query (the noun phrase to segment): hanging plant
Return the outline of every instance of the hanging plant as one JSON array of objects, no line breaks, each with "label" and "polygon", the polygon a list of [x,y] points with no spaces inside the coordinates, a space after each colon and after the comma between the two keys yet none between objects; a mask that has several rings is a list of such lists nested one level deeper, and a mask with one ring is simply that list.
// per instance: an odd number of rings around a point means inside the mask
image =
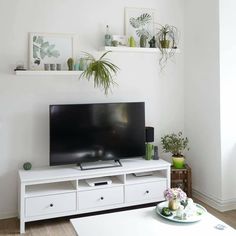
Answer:
[{"label": "hanging plant", "polygon": [[159,49],[161,53],[161,56],[159,60],[159,63],[162,69],[164,68],[168,60],[169,59],[175,55],[179,39],[179,34],[180,34],[177,28],[174,26],[166,24],[167,25],[158,25],[157,30],[156,36],[157,46]]},{"label": "hanging plant", "polygon": [[104,91],[105,95],[108,95],[109,91],[109,89],[110,91],[112,86],[116,85],[116,83],[113,78],[117,73],[119,69],[119,67],[112,63],[109,59],[105,58],[106,55],[112,51],[107,51],[97,60],[95,59],[93,55],[90,54],[85,52],[85,56],[84,59],[88,62],[88,66],[80,76],[80,80],[82,78],[89,80],[88,81],[92,78],[93,78],[95,88],[98,87],[102,88]]}]

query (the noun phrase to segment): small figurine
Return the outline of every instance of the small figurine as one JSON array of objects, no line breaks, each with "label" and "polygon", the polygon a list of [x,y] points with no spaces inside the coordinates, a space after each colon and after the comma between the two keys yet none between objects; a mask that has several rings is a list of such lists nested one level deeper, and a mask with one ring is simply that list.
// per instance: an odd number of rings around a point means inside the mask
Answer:
[{"label": "small figurine", "polygon": [[156,48],[156,40],[154,35],[151,40],[148,42],[150,46],[150,48]]}]

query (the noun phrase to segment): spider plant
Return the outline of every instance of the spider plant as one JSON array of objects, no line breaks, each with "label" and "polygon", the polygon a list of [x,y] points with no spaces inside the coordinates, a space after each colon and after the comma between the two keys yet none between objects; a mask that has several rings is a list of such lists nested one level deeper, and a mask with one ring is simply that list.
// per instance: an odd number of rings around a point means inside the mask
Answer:
[{"label": "spider plant", "polygon": [[156,38],[157,42],[157,46],[159,49],[161,53],[161,56],[159,60],[159,63],[162,69],[164,68],[167,62],[167,60],[174,56],[176,51],[179,38],[179,33],[178,29],[174,26],[166,24],[167,25],[158,25],[157,30]]},{"label": "spider plant", "polygon": [[105,95],[108,95],[108,93],[112,86],[116,85],[116,83],[113,79],[113,76],[117,74],[119,67],[112,63],[109,59],[105,58],[106,55],[112,51],[106,51],[97,61],[94,56],[86,52],[84,52],[85,56],[84,59],[88,62],[88,66],[80,76],[80,80],[82,78],[89,80],[93,78],[95,88],[98,87],[102,88],[104,91]]}]

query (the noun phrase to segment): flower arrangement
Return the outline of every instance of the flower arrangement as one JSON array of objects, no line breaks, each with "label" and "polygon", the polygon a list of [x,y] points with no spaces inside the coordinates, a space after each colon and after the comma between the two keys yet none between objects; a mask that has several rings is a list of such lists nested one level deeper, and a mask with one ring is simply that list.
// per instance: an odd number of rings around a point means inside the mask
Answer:
[{"label": "flower arrangement", "polygon": [[169,188],[164,191],[164,195],[165,199],[169,201],[173,200],[177,200],[182,201],[186,200],[187,196],[185,192],[180,188]]}]

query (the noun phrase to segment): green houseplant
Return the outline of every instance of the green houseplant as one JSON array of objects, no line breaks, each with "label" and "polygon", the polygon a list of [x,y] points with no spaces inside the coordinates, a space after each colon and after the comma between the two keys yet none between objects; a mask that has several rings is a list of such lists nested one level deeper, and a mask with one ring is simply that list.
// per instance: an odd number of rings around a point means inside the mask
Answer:
[{"label": "green houseplant", "polygon": [[159,65],[160,63],[161,68],[164,68],[167,62],[167,60],[174,56],[177,48],[177,46],[179,39],[179,30],[174,26],[166,24],[167,25],[158,25],[157,29],[156,38],[157,42],[157,46],[159,49],[161,53],[161,56],[159,60]]},{"label": "green houseplant", "polygon": [[169,152],[173,154],[172,155],[173,166],[178,169],[184,167],[185,160],[183,155],[183,151],[187,149],[188,150],[189,150],[188,145],[189,141],[187,137],[183,137],[182,135],[182,131],[177,134],[174,133],[165,135],[161,138],[162,149],[163,147],[164,152],[169,153]]},{"label": "green houseplant", "polygon": [[94,87],[99,87],[103,89],[105,94],[106,95],[107,95],[112,86],[116,84],[113,78],[117,73],[119,69],[119,67],[112,63],[109,59],[105,58],[105,57],[110,51],[106,51],[100,58],[96,60],[93,55],[90,54],[85,52],[85,56],[84,59],[88,62],[88,66],[87,67],[80,76],[80,79],[83,78],[90,80],[92,77],[94,82]]}]

